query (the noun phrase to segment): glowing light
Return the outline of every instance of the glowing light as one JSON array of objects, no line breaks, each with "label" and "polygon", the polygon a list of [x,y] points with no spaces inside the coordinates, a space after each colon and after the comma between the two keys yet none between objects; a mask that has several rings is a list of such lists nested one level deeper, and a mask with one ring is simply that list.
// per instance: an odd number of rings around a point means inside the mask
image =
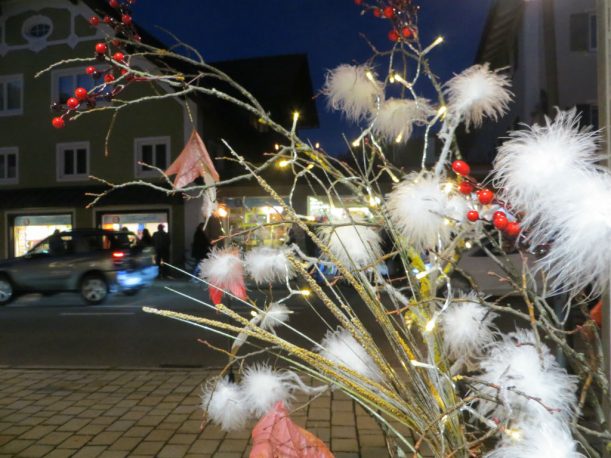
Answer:
[{"label": "glowing light", "polygon": [[310,296],[311,295],[311,291],[308,289],[304,289],[300,291],[300,294],[306,297]]},{"label": "glowing light", "polygon": [[444,218],[443,221],[444,225],[449,226],[451,222],[451,220],[447,218]]},{"label": "glowing light", "polygon": [[471,241],[467,241],[466,243],[465,241],[465,247],[466,249],[470,249],[472,247],[472,243]]},{"label": "glowing light", "polygon": [[320,143],[318,142],[315,143],[315,148],[318,149],[320,148]]},{"label": "glowing light", "polygon": [[274,149],[277,151],[279,151],[280,147],[281,146],[277,143],[274,145]]},{"label": "glowing light", "polygon": [[389,175],[394,183],[399,183],[400,181],[398,177],[396,177],[396,175],[389,170],[386,170]]},{"label": "glowing light", "polygon": [[296,112],[293,112],[293,122],[296,123],[300,116],[300,113],[298,111],[294,111]]},{"label": "glowing light", "polygon": [[444,116],[447,111],[447,107],[445,105],[441,105],[443,106],[440,106],[437,112],[437,116],[440,117]]},{"label": "glowing light", "polygon": [[352,142],[352,146],[356,147],[359,146],[361,139],[359,139],[361,138],[357,139]]},{"label": "glowing light", "polygon": [[447,194],[448,194],[452,191],[454,186],[451,182],[448,182],[443,185],[443,191]]},{"label": "glowing light", "polygon": [[505,434],[506,434],[511,438],[516,441],[517,441],[521,440],[522,436],[522,432],[521,431],[516,429],[511,429],[509,428],[505,430]]},{"label": "glowing light", "polygon": [[435,316],[433,319],[429,320],[429,321],[425,326],[425,332],[430,332],[436,327],[436,323],[437,319]]},{"label": "glowing light", "polygon": [[253,310],[250,312],[251,316],[255,317],[259,315],[258,314],[256,311]]},{"label": "glowing light", "polygon": [[290,163],[290,161],[284,159],[277,162],[277,166],[280,168],[286,168]]},{"label": "glowing light", "polygon": [[444,42],[444,38],[442,36],[438,36],[432,44],[435,46],[436,46]]},{"label": "glowing light", "polygon": [[313,169],[315,167],[314,164],[309,164],[306,168],[308,169],[306,170],[310,170]]},{"label": "glowing light", "polygon": [[397,143],[401,143],[403,136],[403,132],[402,132],[396,137],[395,142]]},{"label": "glowing light", "polygon": [[381,200],[379,197],[375,196],[370,196],[369,199],[369,205],[373,207],[374,207],[378,206],[381,202]]},{"label": "glowing light", "polygon": [[228,216],[228,212],[226,208],[223,206],[219,206],[219,207],[216,212],[217,216],[220,218],[224,218]]},{"label": "glowing light", "polygon": [[367,71],[366,73],[366,77],[373,83],[375,83],[375,78],[372,72],[371,71]]}]

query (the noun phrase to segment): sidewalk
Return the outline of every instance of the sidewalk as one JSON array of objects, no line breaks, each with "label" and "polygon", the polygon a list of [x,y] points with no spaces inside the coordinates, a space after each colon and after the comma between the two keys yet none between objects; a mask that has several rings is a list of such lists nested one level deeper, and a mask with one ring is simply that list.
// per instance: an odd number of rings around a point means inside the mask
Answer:
[{"label": "sidewalk", "polygon": [[[227,458],[248,457],[250,430],[228,434],[211,425],[201,431],[202,413],[199,406],[202,381],[212,372],[201,370],[164,370],[6,369],[0,368],[0,458],[16,457],[83,458],[157,457],[161,458],[204,457]],[[382,458],[388,456],[380,429],[361,407],[340,393],[327,393],[293,414],[291,418],[324,440],[338,458]]]}]

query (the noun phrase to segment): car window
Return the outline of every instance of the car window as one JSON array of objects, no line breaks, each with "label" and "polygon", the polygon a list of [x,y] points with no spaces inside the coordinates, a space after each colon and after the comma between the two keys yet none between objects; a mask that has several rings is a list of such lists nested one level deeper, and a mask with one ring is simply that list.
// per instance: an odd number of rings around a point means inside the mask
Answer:
[{"label": "car window", "polygon": [[54,234],[36,245],[28,254],[44,255],[43,254],[54,256],[56,256],[73,253],[74,249],[71,235],[63,234]]},{"label": "car window", "polygon": [[112,233],[109,237],[110,243],[110,249],[125,249],[135,245],[137,239],[133,233],[125,232]]}]

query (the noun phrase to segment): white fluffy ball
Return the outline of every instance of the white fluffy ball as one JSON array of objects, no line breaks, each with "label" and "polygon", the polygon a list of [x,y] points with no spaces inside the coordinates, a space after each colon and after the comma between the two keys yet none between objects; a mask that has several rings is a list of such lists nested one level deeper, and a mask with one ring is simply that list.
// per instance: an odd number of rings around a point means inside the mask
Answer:
[{"label": "white fluffy ball", "polygon": [[254,279],[257,284],[274,283],[285,279],[294,277],[295,273],[287,258],[287,249],[277,249],[266,247],[257,247],[245,253],[244,260],[245,268],[248,275]]},{"label": "white fluffy ball", "polygon": [[334,69],[329,71],[326,76],[326,81],[322,91],[327,96],[329,106],[335,110],[339,110],[343,111],[347,118],[354,121],[357,121],[363,118],[374,109],[376,99],[383,97],[383,86],[371,68],[365,65],[358,66],[343,64]]},{"label": "white fluffy ball", "polygon": [[259,325],[263,329],[268,331],[272,331],[279,325],[288,321],[291,312],[286,305],[280,303],[272,302],[267,309],[263,313],[263,317]]},{"label": "white fluffy ball", "polygon": [[232,248],[221,248],[215,247],[204,260],[200,263],[200,276],[219,288],[231,289],[227,286],[242,282],[243,268],[238,249]]},{"label": "white fluffy ball", "polygon": [[223,430],[228,432],[243,429],[250,416],[245,404],[241,388],[237,385],[225,378],[221,379],[215,378],[207,383],[202,396],[202,408],[206,412],[208,419],[218,426]]},{"label": "white fluffy ball", "polygon": [[497,315],[479,303],[477,296],[473,292],[452,302],[446,311],[441,315],[440,324],[444,339],[444,348],[449,358],[453,360],[464,359],[471,359],[481,356],[486,346],[493,341],[495,336],[493,322]]},{"label": "white fluffy ball", "polygon": [[421,125],[426,123],[428,119],[435,114],[435,113],[428,100],[421,98],[415,100],[407,99],[398,99],[392,98],[383,102],[378,111],[372,114],[372,119],[375,119],[373,126],[373,132],[387,142],[392,142],[405,143],[410,138],[414,125]]},{"label": "white fluffy ball", "polygon": [[[500,386],[500,391],[490,386],[483,385],[477,389],[490,397],[499,397],[505,401],[506,405],[499,404],[489,401],[479,401],[478,410],[484,415],[492,415],[502,418],[508,418],[538,422],[569,419],[576,405],[577,377],[567,374],[566,370],[560,367],[546,345],[540,345],[541,358],[536,347],[535,338],[531,331],[520,330],[505,336],[501,341],[496,342],[490,346],[487,356],[482,359],[480,366],[482,371],[481,380]],[[552,414],[544,406],[557,411]],[[523,394],[518,394],[515,389]]]},{"label": "white fluffy ball", "polygon": [[459,116],[464,120],[467,130],[472,124],[476,127],[481,126],[483,119],[487,117],[495,120],[504,115],[512,98],[512,94],[509,90],[510,82],[508,77],[489,69],[489,63],[481,65],[475,65],[465,70],[451,79],[446,85],[445,90],[448,100],[448,110],[451,115]]},{"label": "white fluffy ball", "polygon": [[339,329],[333,332],[328,330],[321,343],[322,349],[320,354],[334,363],[342,365],[376,382],[383,382],[383,376],[372,358],[367,352],[354,338],[346,329]]},{"label": "white fluffy ball", "polygon": [[343,265],[349,269],[358,269],[375,263],[382,255],[381,238],[377,231],[372,227],[361,224],[357,221],[352,222],[348,219],[336,219],[332,221],[339,226],[323,226],[318,230],[318,234],[322,240]]},{"label": "white fluffy ball", "polygon": [[293,397],[292,392],[296,387],[293,379],[297,376],[289,371],[277,371],[266,365],[257,365],[249,366],[245,371],[241,384],[245,406],[252,415],[258,418],[266,414],[273,406],[276,402],[281,401],[287,403]]}]

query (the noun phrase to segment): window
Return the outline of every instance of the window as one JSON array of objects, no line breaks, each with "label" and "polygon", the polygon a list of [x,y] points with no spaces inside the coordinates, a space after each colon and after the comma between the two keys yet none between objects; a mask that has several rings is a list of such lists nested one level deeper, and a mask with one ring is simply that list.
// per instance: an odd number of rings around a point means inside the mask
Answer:
[{"label": "window", "polygon": [[0,116],[18,115],[22,114],[23,98],[23,79],[22,75],[9,75],[5,76],[0,76]]},{"label": "window", "polygon": [[597,19],[595,13],[578,13],[570,16],[570,51],[579,51],[594,52],[597,48]]},{"label": "window", "polygon": [[580,125],[582,127],[587,127],[591,126],[596,131],[599,127],[599,119],[598,106],[589,104],[576,104],[577,111],[581,114]]},{"label": "window", "polygon": [[74,92],[77,87],[83,87],[89,91],[96,85],[92,77],[86,74],[84,68],[72,68],[53,71],[52,74],[52,90],[51,94],[53,103],[54,102],[65,104],[68,99],[69,98],[74,96]]},{"label": "window", "polygon": [[22,30],[22,34],[27,41],[43,41],[52,33],[52,21],[46,16],[37,15],[29,18],[23,23]]},{"label": "window", "polygon": [[16,184],[18,181],[18,162],[17,158],[18,154],[18,150],[15,146],[10,148],[0,148],[0,184]]},{"label": "window", "polygon": [[158,168],[164,170],[169,166],[170,152],[170,137],[150,137],[148,138],[139,138],[135,139],[135,152],[136,170],[135,175],[138,177],[151,177],[160,176],[157,171],[145,166],[139,163],[144,163]]},{"label": "window", "polygon": [[57,149],[57,177],[58,181],[77,180],[84,180],[88,179],[89,171],[89,142],[74,143],[58,144]]}]

